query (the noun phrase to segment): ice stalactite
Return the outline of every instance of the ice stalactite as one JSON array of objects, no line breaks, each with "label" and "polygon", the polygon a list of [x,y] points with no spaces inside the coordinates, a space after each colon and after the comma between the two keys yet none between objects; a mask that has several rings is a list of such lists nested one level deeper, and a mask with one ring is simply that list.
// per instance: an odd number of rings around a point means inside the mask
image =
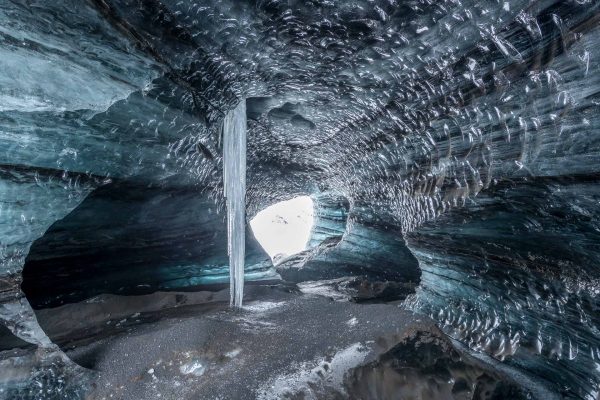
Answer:
[{"label": "ice stalactite", "polygon": [[226,199],[228,235],[228,248],[230,271],[230,302],[232,306],[242,307],[244,283],[245,235],[245,205],[246,183],[246,102],[243,98],[235,109],[229,112],[224,119],[223,134],[223,159],[224,191]]}]

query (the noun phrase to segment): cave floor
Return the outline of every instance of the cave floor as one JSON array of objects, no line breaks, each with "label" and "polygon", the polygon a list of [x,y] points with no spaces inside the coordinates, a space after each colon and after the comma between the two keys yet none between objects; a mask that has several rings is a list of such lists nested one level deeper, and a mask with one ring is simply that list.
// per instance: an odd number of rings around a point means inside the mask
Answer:
[{"label": "cave floor", "polygon": [[[161,292],[140,296],[101,295],[86,301],[38,311],[37,317],[42,327],[78,366],[52,353],[48,357],[32,349],[23,349],[21,354],[5,352],[0,364],[0,398],[39,399],[116,399],[129,400],[152,399],[396,399],[402,398],[453,399],[490,399],[505,398],[477,393],[483,390],[490,392],[512,386],[497,383],[523,381],[489,362],[476,359],[450,342],[430,318],[402,309],[393,303],[361,304],[347,301],[338,293],[330,292],[322,282],[318,285],[304,285],[304,292],[294,285],[278,284],[251,284],[247,286],[244,308],[236,310],[229,308],[229,291]],[[532,397],[548,399],[553,397],[542,393]],[[2,366],[13,374],[1,374]],[[54,394],[41,392],[51,387]]]},{"label": "cave floor", "polygon": [[322,398],[343,397],[342,381],[345,371],[365,362],[394,343],[395,338],[408,334],[410,330],[428,330],[436,329],[432,321],[392,305],[380,304],[362,304],[334,301],[326,297],[288,292],[276,289],[271,290],[262,288],[262,300],[247,301],[242,310],[231,310],[223,303],[210,306],[187,306],[160,312],[160,319],[155,315],[149,316],[150,323],[144,323],[144,315],[136,316],[138,322],[129,326],[120,333],[66,350],[68,355],[76,362],[97,372],[89,399],[117,398],[122,399],[277,399],[296,393]]}]

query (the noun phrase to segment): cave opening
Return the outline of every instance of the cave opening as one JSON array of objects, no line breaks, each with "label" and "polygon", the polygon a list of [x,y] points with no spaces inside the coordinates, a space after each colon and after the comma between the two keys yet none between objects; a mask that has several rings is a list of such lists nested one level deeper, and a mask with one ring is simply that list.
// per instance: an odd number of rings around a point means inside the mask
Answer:
[{"label": "cave opening", "polygon": [[306,250],[310,241],[314,223],[314,204],[310,196],[300,196],[274,204],[258,212],[249,222],[256,239],[275,263],[285,258]]}]

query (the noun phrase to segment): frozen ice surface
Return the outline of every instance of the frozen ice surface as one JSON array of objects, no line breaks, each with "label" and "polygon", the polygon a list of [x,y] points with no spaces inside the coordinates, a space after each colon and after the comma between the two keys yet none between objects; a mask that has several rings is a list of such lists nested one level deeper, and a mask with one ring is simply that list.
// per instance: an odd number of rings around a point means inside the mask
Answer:
[{"label": "frozen ice surface", "polygon": [[230,271],[231,306],[242,307],[244,284],[246,214],[246,102],[243,98],[236,107],[226,115],[223,125],[223,170],[224,194],[226,199],[228,248]]}]

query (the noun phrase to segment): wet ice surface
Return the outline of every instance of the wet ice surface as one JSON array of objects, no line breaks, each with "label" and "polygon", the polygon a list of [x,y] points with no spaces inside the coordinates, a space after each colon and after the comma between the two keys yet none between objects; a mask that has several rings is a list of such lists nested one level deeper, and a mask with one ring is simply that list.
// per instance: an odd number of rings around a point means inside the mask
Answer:
[{"label": "wet ice surface", "polygon": [[[67,370],[58,369],[58,377],[65,385],[82,393],[87,390],[88,399],[118,398],[125,399],[159,398],[170,399],[194,398],[213,399],[282,399],[302,395],[308,398],[347,398],[344,380],[347,372],[386,351],[397,338],[416,331],[437,331],[432,321],[390,305],[360,305],[349,302],[335,302],[326,297],[293,293],[276,289],[259,289],[251,287],[249,296],[259,295],[264,300],[250,301],[240,311],[227,308],[227,293],[223,293],[223,301],[210,307],[190,304],[151,313],[133,314],[123,328],[112,333],[88,337],[83,341],[70,337],[67,354],[74,360],[92,370],[87,377],[94,383],[90,386],[80,386]],[[62,319],[70,311],[68,306],[61,311],[57,310],[54,318]],[[59,394],[57,398],[76,398]]]},{"label": "wet ice surface", "polygon": [[308,399],[326,398],[333,392],[339,397],[348,396],[343,386],[343,377],[350,369],[359,366],[370,352],[368,346],[374,343],[368,342],[364,344],[356,343],[340,350],[327,358],[313,360],[302,364],[294,365],[290,368],[292,371],[278,375],[269,381],[259,389],[257,398],[261,400],[273,400],[303,395]]}]

